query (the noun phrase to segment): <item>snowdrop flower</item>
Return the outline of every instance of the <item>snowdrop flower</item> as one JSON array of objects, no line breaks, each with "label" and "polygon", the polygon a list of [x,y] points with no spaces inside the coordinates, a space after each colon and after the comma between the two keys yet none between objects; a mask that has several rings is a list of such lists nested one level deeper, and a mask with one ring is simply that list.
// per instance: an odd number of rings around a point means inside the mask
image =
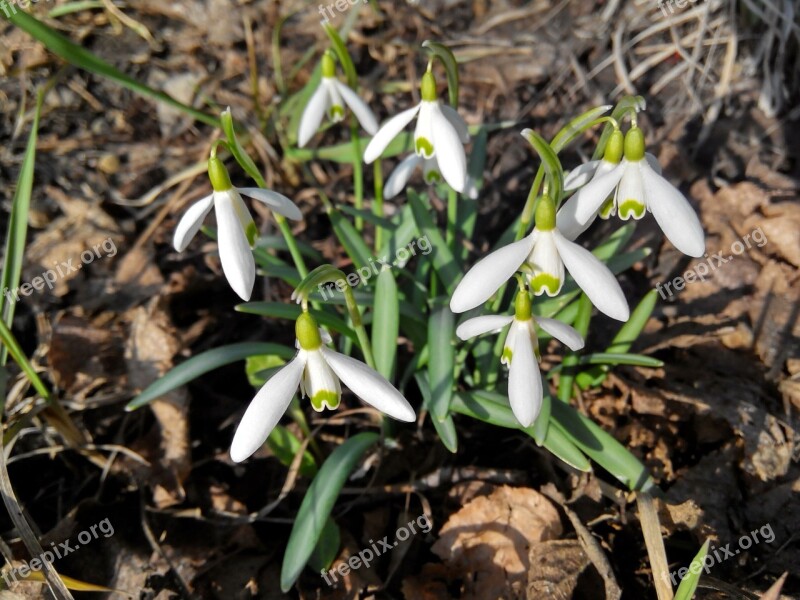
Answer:
[{"label": "snowdrop flower", "polygon": [[337,80],[335,76],[335,62],[329,51],[322,55],[321,66],[321,78],[319,86],[312,95],[302,115],[298,130],[298,147],[304,147],[319,128],[325,113],[332,122],[337,123],[344,119],[345,112],[344,105],[350,107],[361,125],[370,135],[374,135],[378,129],[378,121],[374,114],[368,106],[351,88]]},{"label": "snowdrop flower", "polygon": [[296,321],[297,355],[266,382],[250,403],[235,433],[230,452],[232,458],[236,463],[245,460],[261,447],[288,407],[294,394],[299,388],[303,396],[309,397],[313,408],[318,411],[337,408],[341,398],[341,382],[351,389],[356,396],[386,414],[401,421],[412,422],[416,419],[415,411],[401,393],[379,374],[362,362],[334,351],[324,346],[332,340],[324,331],[320,330],[314,318],[304,311]]},{"label": "snowdrop flower", "polygon": [[566,239],[556,226],[555,204],[551,198],[547,195],[540,197],[535,216],[535,226],[531,234],[484,257],[468,271],[455,290],[450,303],[451,310],[456,313],[464,312],[484,303],[517,271],[523,271],[534,294],[554,296],[560,292],[565,278],[565,266],[577,284],[601,312],[617,320],[626,321],[630,314],[626,299],[617,281],[607,267],[586,249]]},{"label": "snowdrop flower", "polygon": [[543,398],[543,385],[538,363],[541,358],[538,345],[537,328],[541,329],[560,341],[574,351],[580,350],[584,345],[584,340],[573,328],[557,320],[541,317],[533,317],[531,310],[531,298],[526,290],[522,289],[517,292],[515,303],[515,314],[511,316],[494,315],[477,317],[466,321],[459,326],[456,331],[457,336],[464,340],[486,333],[497,332],[510,324],[504,345],[501,362],[509,368],[508,395],[513,414],[523,427],[528,427],[535,421],[541,409]]},{"label": "snowdrop flower", "polygon": [[251,249],[255,242],[257,228],[240,194],[243,194],[265,204],[274,211],[290,219],[299,220],[303,217],[297,206],[288,198],[276,192],[260,188],[237,188],[232,185],[227,171],[223,164],[215,155],[208,160],[208,171],[214,193],[192,205],[180,220],[174,234],[173,245],[178,252],[182,252],[188,245],[202,226],[204,220],[213,207],[216,215],[219,253],[223,271],[233,290],[245,301],[250,299],[255,279],[255,264]]},{"label": "snowdrop flower", "polygon": [[[437,96],[435,80],[432,73],[428,71],[423,76],[421,86],[422,101],[416,106],[406,110],[387,121],[374,136],[365,150],[364,161],[369,164],[376,160],[391,142],[416,116],[417,122],[414,134],[415,154],[421,159],[436,159],[437,169],[451,187],[460,193],[464,193],[467,183],[467,168],[465,151],[463,145],[469,141],[469,135],[466,124],[454,108],[440,102]],[[408,170],[408,174],[404,175],[406,182],[417,163],[398,166]]]},{"label": "snowdrop flower", "polygon": [[[602,219],[617,213],[622,220],[641,219],[647,211],[652,212],[659,226],[673,245],[684,254],[695,257],[703,256],[705,249],[704,231],[698,217],[687,200],[676,188],[660,175],[660,168],[654,156],[645,153],[644,135],[639,127],[633,126],[625,135],[621,162],[612,166],[613,160],[605,160],[598,164],[591,180],[570,199],[559,213],[559,227],[563,226],[565,232],[577,235],[589,226],[599,211]],[[583,175],[577,175],[573,184],[580,183]],[[619,157],[619,149],[613,149],[611,154]],[[613,146],[619,147],[621,132]]]},{"label": "snowdrop flower", "polygon": [[[442,177],[436,157],[428,159],[415,154],[411,154],[399,163],[387,180],[384,187],[384,198],[388,200],[398,195],[406,186],[412,174],[418,167],[422,167],[424,180],[428,185],[433,185],[441,181]],[[478,196],[478,191],[472,178],[467,176],[465,195],[474,201]]]}]

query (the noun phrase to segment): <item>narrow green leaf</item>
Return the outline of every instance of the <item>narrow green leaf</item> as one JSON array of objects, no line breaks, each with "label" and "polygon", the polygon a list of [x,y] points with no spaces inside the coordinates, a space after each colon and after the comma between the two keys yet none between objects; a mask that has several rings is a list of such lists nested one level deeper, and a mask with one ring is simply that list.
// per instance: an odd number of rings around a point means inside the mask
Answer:
[{"label": "narrow green leaf", "polygon": [[1,319],[0,322],[0,342],[23,372],[39,394],[46,400],[50,400],[51,396],[49,391],[40,378],[26,356],[22,348],[11,331]]},{"label": "narrow green leaf", "polygon": [[212,370],[254,355],[273,354],[287,359],[293,357],[296,352],[293,348],[275,343],[245,342],[218,347],[198,354],[175,367],[148,387],[125,406],[126,410],[131,411],[141,407],[161,396],[187,383]]},{"label": "narrow green leaf", "polygon": [[281,588],[284,593],[289,591],[305,567],[319,540],[338,496],[347,478],[369,448],[380,439],[376,433],[360,433],[347,440],[333,451],[324,463],[305,494],[290,534],[283,560],[281,572]]},{"label": "narrow green leaf", "polygon": [[558,132],[553,138],[550,144],[554,151],[558,153],[579,135],[594,125],[596,120],[610,110],[612,105],[603,105],[589,110],[573,119]]},{"label": "narrow green leaf", "polygon": [[340,211],[334,208],[330,208],[328,212],[335,234],[350,258],[358,268],[365,267],[374,261],[370,250],[364,241],[362,236],[348,219],[343,216]]},{"label": "narrow green leaf", "polygon": [[390,269],[383,269],[377,279],[375,295],[374,315],[371,328],[371,335],[373,354],[378,372],[388,380],[393,382],[397,353],[397,343],[399,332],[399,301],[397,284]]},{"label": "narrow green leaf", "polygon": [[449,307],[448,297],[440,297],[432,302],[428,326],[428,345],[430,349],[430,359],[428,363],[428,374],[431,391],[430,411],[434,419],[443,420],[448,415],[450,402],[453,394],[455,361],[455,347],[454,343],[455,317]]},{"label": "narrow green leaf", "polygon": [[309,559],[308,564],[311,569],[318,572],[322,572],[328,570],[338,554],[341,542],[340,530],[332,518],[328,518],[321,534],[320,538]]},{"label": "narrow green leaf", "polygon": [[[575,375],[571,369],[579,363],[579,353],[570,351],[564,358],[561,365],[563,368],[560,375],[558,390],[558,398],[563,402],[568,402],[572,395],[574,379]],[[593,306],[587,295],[584,293],[579,297],[577,315],[574,323],[574,327],[584,340],[586,339],[592,314]]]},{"label": "narrow green leaf", "polygon": [[461,276],[461,269],[441,234],[440,230],[436,226],[427,208],[422,201],[421,197],[409,188],[407,195],[415,221],[421,235],[426,237],[433,250],[430,256],[436,271],[449,293],[453,290],[456,282]]},{"label": "narrow green leaf", "polygon": [[185,113],[202,122],[217,128],[219,124],[217,118],[182,103],[163,92],[154,89],[123,73],[105,61],[38,20],[23,10],[18,10],[8,15],[0,10],[0,17],[5,18],[43,44],[49,50],[67,62],[77,67],[106,78],[138,94],[164,103]]},{"label": "narrow green leaf", "polygon": [[439,59],[445,67],[448,84],[449,102],[453,108],[458,108],[459,88],[458,64],[454,54],[448,47],[440,43],[429,40],[426,40],[422,45],[431,55]]},{"label": "narrow green leaf", "polygon": [[[447,414],[443,419],[439,419],[431,414],[431,420],[438,435],[444,446],[452,453],[456,453],[458,448],[458,439],[454,421],[451,414]],[[420,389],[424,406],[430,411],[432,400],[431,392],[427,373],[419,371],[415,373],[415,379]]]},{"label": "narrow green leaf", "polygon": [[689,571],[682,580],[675,595],[674,600],[691,600],[698,586],[704,564],[704,560],[708,552],[710,540],[706,540],[701,548],[690,564]]},{"label": "narrow green leaf", "polygon": [[[286,428],[277,424],[267,439],[267,444],[272,452],[284,466],[289,467],[291,466],[297,454],[302,446],[302,442],[291,432]],[[307,450],[305,450],[299,466],[299,473],[306,477],[314,477],[318,470],[316,462],[312,454]]]},{"label": "narrow green leaf", "polygon": [[358,209],[352,206],[343,204],[336,207],[337,209],[351,217],[358,218],[385,229],[389,229],[393,228],[393,224],[389,219],[375,215],[371,210],[363,209]]}]

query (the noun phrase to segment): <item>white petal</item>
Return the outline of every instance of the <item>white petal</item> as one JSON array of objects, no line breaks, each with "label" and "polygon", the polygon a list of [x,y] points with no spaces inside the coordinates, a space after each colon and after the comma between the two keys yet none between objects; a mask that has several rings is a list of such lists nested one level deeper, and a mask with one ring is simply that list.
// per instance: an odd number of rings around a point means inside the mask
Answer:
[{"label": "white petal", "polygon": [[609,196],[622,177],[625,167],[624,161],[612,170],[594,179],[583,187],[572,197],[571,201],[577,203],[575,209],[574,215],[578,223],[584,224],[590,221],[596,214],[599,209]]},{"label": "white petal", "polygon": [[299,147],[304,147],[319,128],[326,109],[328,93],[326,86],[321,83],[311,97],[303,112],[298,129],[297,139]]},{"label": "white petal", "polygon": [[376,116],[365,102],[352,90],[348,86],[334,79],[334,84],[344,101],[350,108],[353,112],[361,125],[370,135],[374,135],[378,130],[379,125]]},{"label": "white petal", "polygon": [[470,136],[467,124],[456,109],[447,104],[441,104],[441,111],[457,132],[460,140],[463,144],[470,142]]},{"label": "white petal", "polygon": [[409,124],[420,109],[420,104],[402,112],[389,120],[382,126],[371,140],[367,146],[364,153],[364,159],[365,163],[370,164],[379,157],[395,137]]},{"label": "white petal", "polygon": [[576,244],[567,240],[559,233],[555,233],[554,239],[562,260],[578,286],[583,290],[597,309],[616,320],[627,321],[630,315],[629,307],[619,284],[609,269],[598,259],[587,250]]},{"label": "white petal", "polygon": [[600,160],[594,160],[582,164],[565,175],[564,180],[564,190],[567,191],[579,188],[586,184],[594,177],[601,162]]},{"label": "white petal", "polygon": [[640,161],[636,162],[628,162],[624,173],[619,184],[615,200],[616,211],[621,220],[629,220],[631,216],[635,219],[639,219],[643,217],[646,211],[645,206],[645,191],[640,167],[645,162]]},{"label": "white petal", "polygon": [[239,296],[246,301],[250,299],[255,279],[255,265],[250,246],[235,206],[236,200],[242,202],[237,193],[228,192],[216,192],[214,196],[215,212],[217,219],[219,253],[224,273],[230,285]]},{"label": "white petal", "polygon": [[662,169],[657,158],[653,154],[649,153],[645,153],[645,158],[647,162],[650,166],[658,175],[662,175]]},{"label": "white petal", "polygon": [[555,243],[555,231],[537,231],[537,239],[527,260],[528,267],[532,270],[529,281],[534,295],[540,295],[544,293],[551,297],[557,296],[563,286],[564,280],[564,266]]},{"label": "white petal", "polygon": [[519,328],[514,338],[513,353],[509,370],[508,393],[512,412],[522,426],[527,427],[533,423],[538,415],[541,408],[543,393],[542,380],[537,361],[534,354],[532,340],[525,323],[516,323],[512,326]]},{"label": "white petal", "polygon": [[204,220],[210,211],[213,205],[213,193],[195,203],[191,206],[181,218],[174,233],[173,244],[177,251],[182,253],[202,226]]},{"label": "white petal", "polygon": [[336,124],[344,119],[344,103],[334,78],[323,78],[321,84],[326,87],[327,91],[326,112],[329,119]]},{"label": "white petal", "polygon": [[590,226],[594,222],[595,217],[590,218],[585,224],[580,224],[577,220],[575,214],[578,204],[574,196],[567,200],[557,213],[556,222],[557,227],[564,237],[570,241],[574,240]]},{"label": "white petal", "polygon": [[307,360],[303,380],[303,392],[310,399],[313,410],[320,411],[326,408],[333,409],[337,408],[340,402],[341,392],[339,381],[327,363],[325,358],[320,350],[307,351]]},{"label": "white petal", "polygon": [[252,198],[265,204],[276,212],[288,218],[295,220],[302,220],[302,214],[294,202],[287,197],[283,195],[273,191],[261,188],[237,188],[240,193]]},{"label": "white petal", "polygon": [[503,247],[487,255],[472,267],[465,275],[459,283],[454,292],[450,302],[450,308],[455,313],[464,312],[482,304],[492,296],[521,266],[530,252],[536,237],[532,234],[522,239]]},{"label": "white petal", "polygon": [[684,196],[665,179],[653,171],[647,164],[643,164],[641,170],[642,176],[645,184],[647,205],[665,235],[676,248],[685,254],[695,257],[702,257],[705,251],[704,231],[696,213]]},{"label": "white petal", "polygon": [[400,162],[388,178],[384,186],[384,199],[390,199],[396,196],[404,189],[415,168],[424,160],[415,154],[411,154]]},{"label": "white petal", "polygon": [[433,128],[433,115],[437,110],[439,105],[438,101],[422,101],[414,132],[414,144],[415,152],[420,156],[428,159],[433,158],[436,152],[435,139],[435,134]]},{"label": "white petal", "polygon": [[287,409],[295,392],[298,388],[305,364],[304,353],[301,352],[290,362],[271,377],[261,388],[249,405],[235,433],[230,452],[233,462],[240,462],[252,455],[266,440],[270,433]]},{"label": "white petal", "polygon": [[513,316],[499,315],[489,315],[487,316],[481,316],[470,319],[460,324],[456,330],[456,334],[460,339],[465,340],[490,332],[498,332],[513,320]]},{"label": "white petal", "polygon": [[584,341],[580,334],[572,327],[556,319],[541,317],[535,317],[535,321],[542,329],[553,337],[566,345],[571,350],[576,351],[584,348]]},{"label": "white petal", "polygon": [[332,370],[352,392],[364,402],[374,407],[385,414],[402,421],[411,422],[415,421],[416,417],[414,410],[402,394],[377,372],[362,362],[329,349],[322,346],[321,351]]},{"label": "white petal", "polygon": [[439,105],[436,105],[431,114],[434,146],[436,150],[436,156],[439,169],[446,182],[456,191],[463,193],[466,185],[467,171],[465,151],[457,131],[443,113]]}]

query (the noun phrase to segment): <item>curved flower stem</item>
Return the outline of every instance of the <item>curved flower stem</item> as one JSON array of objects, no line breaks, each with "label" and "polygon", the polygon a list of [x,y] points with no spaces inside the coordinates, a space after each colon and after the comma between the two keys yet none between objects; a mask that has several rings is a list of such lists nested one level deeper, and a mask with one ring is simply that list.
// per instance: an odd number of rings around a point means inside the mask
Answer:
[{"label": "curved flower stem", "polygon": [[360,311],[356,303],[351,286],[346,286],[344,294],[346,304],[349,314],[366,362],[372,369],[376,369],[376,367],[369,337],[363,324]]},{"label": "curved flower stem", "polygon": [[[383,217],[384,213],[383,206],[383,178],[381,160],[376,160],[373,164],[374,191],[373,214],[379,217]],[[383,239],[383,228],[377,223],[375,231],[375,252],[378,253],[382,247]]]}]

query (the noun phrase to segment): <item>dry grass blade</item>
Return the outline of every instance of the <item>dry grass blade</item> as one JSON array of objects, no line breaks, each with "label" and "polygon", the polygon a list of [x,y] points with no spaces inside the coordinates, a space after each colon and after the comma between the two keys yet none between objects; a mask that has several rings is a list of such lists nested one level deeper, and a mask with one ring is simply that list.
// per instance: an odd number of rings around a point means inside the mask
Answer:
[{"label": "dry grass blade", "polygon": [[672,600],[674,596],[670,584],[668,563],[659,520],[657,510],[652,496],[646,493],[637,493],[637,505],[639,509],[639,516],[642,530],[647,550],[657,594],[659,600]]}]

